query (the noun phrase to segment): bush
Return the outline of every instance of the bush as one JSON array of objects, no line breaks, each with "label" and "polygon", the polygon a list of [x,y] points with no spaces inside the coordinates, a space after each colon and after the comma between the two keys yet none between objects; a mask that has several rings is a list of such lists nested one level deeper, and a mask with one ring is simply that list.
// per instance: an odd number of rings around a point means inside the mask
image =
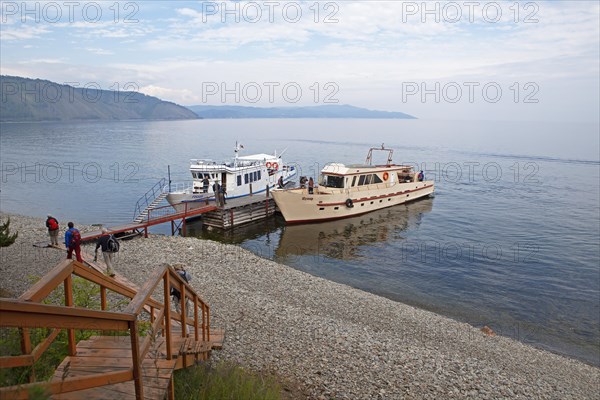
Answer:
[{"label": "bush", "polygon": [[16,239],[18,236],[18,232],[12,235],[11,235],[9,230],[10,222],[10,218],[8,218],[6,223],[2,224],[0,222],[0,247],[7,247],[14,243]]}]

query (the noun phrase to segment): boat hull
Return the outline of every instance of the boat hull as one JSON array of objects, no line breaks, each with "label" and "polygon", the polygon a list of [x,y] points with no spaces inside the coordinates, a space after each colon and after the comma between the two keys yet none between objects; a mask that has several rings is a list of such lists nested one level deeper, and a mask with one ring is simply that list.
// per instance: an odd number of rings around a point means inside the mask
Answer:
[{"label": "boat hull", "polygon": [[369,212],[419,199],[428,196],[434,192],[434,181],[429,181],[374,185],[376,187],[370,187],[368,191],[330,190],[326,188],[321,192],[316,187],[313,194],[309,194],[307,189],[275,190],[272,193],[278,207],[288,224],[306,223],[328,221],[362,215]]},{"label": "boat hull", "polygon": [[182,192],[170,192],[166,198],[170,205],[174,207],[178,212],[188,211],[200,208],[205,207],[210,199],[205,193],[198,194]]}]

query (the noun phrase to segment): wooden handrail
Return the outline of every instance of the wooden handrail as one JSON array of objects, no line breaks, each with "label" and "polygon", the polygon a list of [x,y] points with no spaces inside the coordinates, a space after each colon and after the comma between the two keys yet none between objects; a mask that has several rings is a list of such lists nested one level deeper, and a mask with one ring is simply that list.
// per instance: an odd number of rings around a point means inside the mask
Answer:
[{"label": "wooden handrail", "polygon": [[29,399],[29,389],[35,387],[42,387],[51,394],[55,394],[64,393],[96,387],[104,385],[131,381],[133,378],[133,369],[127,369],[127,370],[90,375],[85,377],[66,378],[59,381],[49,382],[40,382],[4,387],[0,387],[0,398],[4,400],[13,399]]},{"label": "wooden handrail", "polygon": [[[134,298],[137,292],[124,284],[106,276],[100,272],[77,262],[73,262],[74,267],[73,272],[74,274],[92,282],[96,283],[114,292],[122,295],[131,299]],[[163,306],[160,303],[154,300],[150,299],[149,303],[152,307],[159,308]]]},{"label": "wooden handrail", "polygon": [[49,327],[52,328],[98,330],[116,330],[123,331],[128,329],[127,322],[136,320],[136,315],[106,311],[100,311],[81,308],[67,307],[43,304],[21,302],[11,299],[0,299],[0,326],[10,327],[31,328]]},{"label": "wooden handrail", "polygon": [[67,259],[60,263],[19,297],[18,299],[22,301],[28,301],[39,302],[44,299],[73,272],[73,261]]},{"label": "wooden handrail", "polygon": [[135,314],[139,314],[150,297],[153,293],[159,283],[163,278],[166,272],[167,267],[164,267],[155,269],[146,282],[139,290],[128,306],[124,310],[125,313]]},{"label": "wooden handrail", "polygon": [[[143,398],[142,374],[141,365],[148,352],[154,336],[163,328],[166,334],[167,359],[171,359],[173,355],[171,328],[172,321],[180,321],[182,325],[182,335],[186,333],[188,325],[194,327],[194,339],[199,340],[200,318],[198,306],[201,310],[201,331],[203,340],[210,341],[210,312],[209,307],[194,290],[173,268],[166,266],[156,268],[142,287],[137,291],[119,282],[104,276],[103,274],[76,261],[64,260],[33,286],[17,299],[0,298],[0,327],[20,327],[22,343],[21,350],[23,354],[19,356],[0,357],[0,368],[23,366],[32,366],[49,347],[64,328],[69,334],[69,355],[75,355],[76,347],[74,329],[91,330],[130,331],[132,359],[132,368],[122,371],[77,378],[66,378],[59,382],[41,383],[33,383],[0,389],[0,398],[27,398],[27,389],[33,385],[41,385],[54,394],[134,380],[137,398]],[[73,274],[101,286],[102,310],[94,310],[76,307],[73,303]],[[179,287],[183,303],[187,297],[193,301],[193,320],[188,320],[184,305],[182,315],[170,311],[170,286]],[[106,288],[132,299],[130,303],[122,312],[106,311]],[[151,334],[140,340],[138,331],[139,317],[144,310],[151,314]],[[55,289],[64,284],[65,305],[44,304],[40,303]],[[52,328],[51,333],[32,350],[29,332],[31,328]],[[163,281],[163,302],[155,300],[151,296]],[[29,377],[31,383],[35,378],[33,368]]]}]

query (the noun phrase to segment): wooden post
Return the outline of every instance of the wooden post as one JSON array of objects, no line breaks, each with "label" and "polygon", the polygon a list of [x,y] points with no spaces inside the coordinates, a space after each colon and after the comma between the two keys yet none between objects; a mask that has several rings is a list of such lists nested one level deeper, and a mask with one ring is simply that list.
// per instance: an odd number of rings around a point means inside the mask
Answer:
[{"label": "wooden post", "polygon": [[187,234],[186,220],[185,216],[182,220],[182,236],[186,236]]},{"label": "wooden post", "polygon": [[268,184],[266,186],[266,197],[268,200],[270,193],[270,188]]},{"label": "wooden post", "polygon": [[250,183],[249,186],[250,196],[254,195],[253,194],[252,183]]},{"label": "wooden post", "polygon": [[[64,281],[65,302],[65,306],[70,307],[74,306],[73,305],[72,278],[72,276],[70,273]],[[76,355],[76,350],[75,333],[74,329],[67,329],[68,339],[68,347],[69,355],[72,356]]]},{"label": "wooden post", "polygon": [[207,305],[206,310],[206,325],[207,337],[207,341],[210,341],[210,311]]},{"label": "wooden post", "polygon": [[[31,340],[28,328],[20,328],[21,338],[21,348],[22,354],[31,354],[32,350],[31,345]],[[30,383],[35,382],[35,374],[34,365],[31,365],[31,369],[28,375],[28,379]]]},{"label": "wooden post", "polygon": [[196,342],[199,340],[199,333],[198,314],[198,298],[195,294],[194,297],[194,338]]},{"label": "wooden post", "polygon": [[165,309],[164,314],[165,325],[166,337],[166,341],[167,359],[170,360],[172,359],[171,329],[170,302],[170,272],[168,268],[164,274],[164,283],[163,287],[164,291],[164,305]]},{"label": "wooden post", "polygon": [[129,326],[131,342],[131,346],[133,367],[134,387],[135,386],[136,399],[140,400],[144,399],[142,380],[141,362],[140,357],[138,334],[137,328],[138,328],[137,320],[129,322]]},{"label": "wooden post", "polygon": [[187,318],[186,299],[186,290],[185,286],[183,282],[181,282],[180,285],[180,300],[181,304],[180,305],[181,317],[182,333],[182,337],[187,337]]},{"label": "wooden post", "polygon": [[106,287],[105,287],[101,285],[100,289],[101,305],[101,310],[106,310]]},{"label": "wooden post", "polygon": [[168,393],[168,400],[175,400],[174,385],[174,378],[172,374],[169,384]]},{"label": "wooden post", "polygon": [[202,315],[202,340],[206,342],[205,320],[206,322],[206,309],[205,311],[206,305],[204,304],[202,304],[202,309],[201,307]]},{"label": "wooden post", "polygon": [[147,238],[148,238],[148,228],[146,225],[144,228],[144,237]]}]

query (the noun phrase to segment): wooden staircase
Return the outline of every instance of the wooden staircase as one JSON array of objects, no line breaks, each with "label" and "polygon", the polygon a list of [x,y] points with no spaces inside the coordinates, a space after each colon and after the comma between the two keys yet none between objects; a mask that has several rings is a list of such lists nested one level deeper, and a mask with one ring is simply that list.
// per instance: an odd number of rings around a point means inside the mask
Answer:
[{"label": "wooden staircase", "polygon": [[[174,399],[173,371],[189,367],[209,357],[212,350],[221,348],[224,340],[224,332],[210,327],[210,308],[172,268],[167,266],[157,268],[141,289],[121,276],[110,278],[104,275],[100,266],[93,263],[82,264],[76,261],[64,260],[18,299],[0,299],[0,326],[20,328],[23,355],[0,357],[0,368],[31,366],[30,384],[0,388],[0,399],[27,399],[32,386],[41,386],[55,399]],[[67,331],[69,354],[57,368],[49,382],[35,382],[35,363],[63,329]],[[73,303],[73,274],[100,285],[101,310],[94,310],[75,307]],[[106,297],[109,290],[130,298],[130,302],[123,311],[108,311]],[[174,285],[188,301],[182,303],[181,315],[171,310],[169,290]],[[64,287],[64,305],[41,304],[44,299],[62,283]],[[32,349],[30,334],[31,328],[49,328],[49,335]],[[92,330],[101,333],[79,343],[75,342],[75,330]],[[152,297],[157,288],[163,299],[162,303]],[[186,310],[186,304],[191,304],[190,310]]]}]

